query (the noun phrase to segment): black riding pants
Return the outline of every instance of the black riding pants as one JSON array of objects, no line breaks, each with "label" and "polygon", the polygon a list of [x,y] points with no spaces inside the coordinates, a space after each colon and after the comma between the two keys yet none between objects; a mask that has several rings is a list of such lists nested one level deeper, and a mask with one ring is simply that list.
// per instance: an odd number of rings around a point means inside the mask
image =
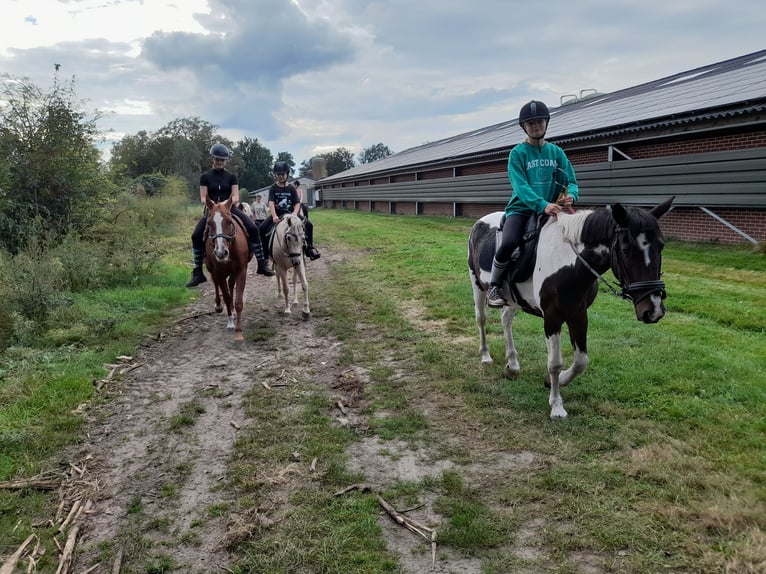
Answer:
[{"label": "black riding pants", "polygon": [[520,244],[525,231],[528,225],[535,225],[535,217],[532,215],[514,214],[507,217],[503,225],[501,245],[497,248],[495,255],[495,260],[500,264],[507,264],[510,260],[513,252]]}]

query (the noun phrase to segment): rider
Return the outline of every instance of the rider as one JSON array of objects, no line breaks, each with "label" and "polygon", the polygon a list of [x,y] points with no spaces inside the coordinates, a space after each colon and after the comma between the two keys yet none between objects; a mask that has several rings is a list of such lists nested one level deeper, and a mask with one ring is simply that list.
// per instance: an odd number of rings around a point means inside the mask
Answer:
[{"label": "rider", "polygon": [[[248,231],[250,247],[258,262],[257,273],[266,276],[273,276],[274,272],[268,270],[258,229],[249,218],[236,207],[239,203],[239,188],[237,176],[224,168],[230,156],[228,148],[223,143],[216,143],[208,150],[214,167],[200,175],[200,200],[204,205],[208,196],[213,202],[221,202],[231,198],[232,202],[231,213],[239,218]],[[193,287],[199,285],[207,280],[202,270],[202,262],[205,254],[204,233],[207,218],[205,214],[196,225],[192,235],[192,249],[194,266],[191,279],[185,287]]]},{"label": "rider", "polygon": [[[280,220],[283,215],[290,213],[299,216],[301,209],[301,203],[299,194],[293,186],[287,183],[290,168],[286,161],[277,161],[272,168],[276,181],[269,190],[269,205],[271,217],[266,219],[260,226],[260,231],[263,238],[267,237],[271,230]],[[313,260],[319,258],[320,254],[311,244],[308,227],[306,231],[307,244],[304,248],[306,255]]]},{"label": "rider", "polygon": [[315,260],[321,257],[317,249],[313,245],[313,224],[309,219],[308,206],[303,200],[303,193],[300,184],[300,180],[296,179],[293,183],[301,202],[301,208],[300,213],[304,224],[306,240],[306,245],[304,249],[305,255],[312,260]]},{"label": "rider", "polygon": [[[502,283],[514,250],[520,243],[530,217],[544,213],[555,218],[562,209],[570,210],[573,204],[578,198],[578,187],[573,166],[562,148],[544,140],[550,118],[549,110],[543,102],[532,100],[521,108],[518,121],[527,136],[523,142],[513,147],[508,159],[508,173],[513,193],[505,208],[506,219],[503,226],[501,243],[496,252],[493,260],[487,304],[491,307],[501,307],[507,304],[503,292]],[[568,182],[562,186],[561,180]]]}]

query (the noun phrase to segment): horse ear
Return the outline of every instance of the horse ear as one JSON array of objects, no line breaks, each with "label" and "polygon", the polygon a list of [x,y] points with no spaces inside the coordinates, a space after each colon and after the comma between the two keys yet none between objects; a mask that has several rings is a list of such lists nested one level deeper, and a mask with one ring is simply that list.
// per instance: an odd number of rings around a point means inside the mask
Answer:
[{"label": "horse ear", "polygon": [[667,212],[670,208],[675,197],[676,196],[672,196],[672,197],[661,204],[653,208],[650,212],[656,219],[658,219]]},{"label": "horse ear", "polygon": [[620,203],[616,203],[611,206],[611,210],[612,216],[617,223],[621,226],[626,226],[628,221],[627,211]]}]

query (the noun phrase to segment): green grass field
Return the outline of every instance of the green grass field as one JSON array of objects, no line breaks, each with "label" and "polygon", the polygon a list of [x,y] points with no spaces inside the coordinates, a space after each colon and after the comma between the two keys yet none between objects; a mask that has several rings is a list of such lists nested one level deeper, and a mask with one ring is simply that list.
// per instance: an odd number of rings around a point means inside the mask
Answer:
[{"label": "green grass field", "polygon": [[[556,424],[548,419],[547,392],[542,385],[547,355],[540,319],[519,314],[513,326],[523,374],[517,382],[502,379],[504,349],[498,311],[490,311],[489,337],[495,365],[481,368],[466,261],[466,243],[472,220],[433,217],[405,217],[319,209],[312,211],[318,245],[324,254],[344,252],[343,261],[334,265],[329,278],[311,283],[314,316],[330,319],[319,328],[341,341],[340,366],[357,366],[369,373],[366,402],[371,435],[407,443],[455,463],[453,469],[417,482],[386,485],[385,498],[407,507],[430,497],[441,517],[439,544],[480,563],[482,572],[583,572],[583,564],[595,559],[594,572],[766,572],[766,256],[750,249],[668,242],[663,265],[668,292],[666,317],[654,326],[636,321],[631,305],[602,290],[590,311],[589,370],[562,391],[570,419]],[[68,332],[49,333],[39,348],[11,348],[0,360],[0,480],[30,476],[51,467],[58,449],[78,439],[79,419],[71,410],[92,396],[91,379],[103,375],[102,364],[118,354],[127,354],[191,296],[181,287],[188,273],[186,233],[179,232],[162,273],[142,280],[134,289],[83,295],[74,302],[79,311]],[[258,420],[237,445],[239,459],[267,464],[281,453],[298,451],[322,458],[328,468],[319,483],[306,484],[290,494],[290,512],[255,539],[241,541],[231,548],[241,558],[237,572],[398,572],[396,558],[386,548],[375,520],[379,510],[371,494],[332,497],[334,492],[360,477],[348,471],[345,449],[360,437],[336,428],[327,414],[327,399],[314,391],[290,397],[290,404],[257,404]],[[54,499],[45,493],[0,492],[0,548],[4,554],[19,546],[17,524]],[[487,474],[479,482],[470,468],[481,456],[533,452],[538,464],[518,470]],[[232,467],[232,483],[241,505],[257,507],[268,486],[247,480],[248,464]],[[513,549],[531,530],[537,554],[521,558]],[[116,313],[123,327],[105,325],[104,316]],[[93,336],[93,325],[103,326],[107,335]]]}]

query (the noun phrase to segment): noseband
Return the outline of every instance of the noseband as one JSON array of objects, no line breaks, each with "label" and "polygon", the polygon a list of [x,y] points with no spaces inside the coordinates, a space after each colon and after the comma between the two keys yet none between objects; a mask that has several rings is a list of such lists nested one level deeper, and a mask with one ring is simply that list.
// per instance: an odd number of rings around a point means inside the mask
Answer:
[{"label": "noseband", "polygon": [[665,282],[658,280],[631,282],[627,279],[628,275],[626,266],[619,247],[619,235],[629,232],[627,228],[617,226],[615,230],[614,238],[610,249],[611,255],[610,267],[619,284],[611,284],[588,263],[571,243],[570,244],[576,256],[595,277],[599,280],[615,295],[623,299],[632,301],[635,306],[649,295],[658,294],[662,299],[666,299]]}]

